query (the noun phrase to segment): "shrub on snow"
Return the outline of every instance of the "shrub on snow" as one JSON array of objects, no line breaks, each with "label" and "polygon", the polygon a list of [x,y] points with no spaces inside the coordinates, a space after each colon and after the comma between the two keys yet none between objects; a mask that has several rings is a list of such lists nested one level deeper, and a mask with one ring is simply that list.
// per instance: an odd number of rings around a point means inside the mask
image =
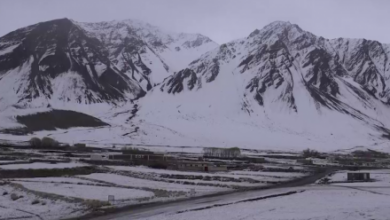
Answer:
[{"label": "shrub on snow", "polygon": [[59,145],[59,143],[55,140],[49,137],[46,137],[42,138],[42,147],[58,147]]},{"label": "shrub on snow", "polygon": [[29,142],[32,147],[40,147],[42,145],[42,141],[38,138],[36,137],[32,137],[34,138],[31,138]]}]

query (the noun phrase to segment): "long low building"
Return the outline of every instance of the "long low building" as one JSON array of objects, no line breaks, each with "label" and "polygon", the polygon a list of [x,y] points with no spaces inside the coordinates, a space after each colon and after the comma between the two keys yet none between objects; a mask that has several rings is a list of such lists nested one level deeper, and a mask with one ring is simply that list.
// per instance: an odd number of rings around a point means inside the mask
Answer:
[{"label": "long low building", "polygon": [[173,159],[171,158],[173,157],[162,155],[164,154],[110,154],[106,153],[108,154],[92,154],[90,158],[92,160],[140,160],[153,161],[151,160],[160,161],[165,161]]},{"label": "long low building", "polygon": [[118,161],[129,161],[133,165],[161,165],[169,168],[170,169],[190,171],[211,172],[223,171],[227,171],[227,165],[222,164],[217,162],[203,161],[179,160],[173,157],[160,154],[94,154],[90,156],[92,161],[102,161],[100,162],[108,161],[106,162],[113,161],[111,162]]},{"label": "long low building", "polygon": [[170,160],[173,158],[169,156],[165,156],[164,154],[115,154],[113,155],[109,155],[109,159],[116,160],[144,160],[151,161],[149,160],[161,161],[165,161]]},{"label": "long low building", "polygon": [[195,171],[206,172],[210,172],[227,171],[227,167],[226,165],[211,163],[213,162],[201,161],[176,161],[175,164],[172,165],[168,168],[186,171]]}]

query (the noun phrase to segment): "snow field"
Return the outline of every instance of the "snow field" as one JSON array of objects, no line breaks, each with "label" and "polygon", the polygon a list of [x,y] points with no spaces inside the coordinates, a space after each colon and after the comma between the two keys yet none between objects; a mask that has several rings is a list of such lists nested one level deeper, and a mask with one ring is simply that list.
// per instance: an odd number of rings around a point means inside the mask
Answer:
[{"label": "snow field", "polygon": [[186,185],[182,184],[172,183],[142,179],[131,177],[114,174],[98,173],[94,173],[92,174],[80,176],[81,177],[93,180],[97,180],[119,185],[132,187],[139,188],[144,188],[160,190],[189,192],[194,189],[196,193],[200,194],[209,193],[229,190],[225,188],[214,187],[210,186]]},{"label": "snow field", "polygon": [[[47,199],[42,198],[35,195],[31,193],[20,190],[9,185],[0,185],[0,219],[10,219],[14,218],[16,219],[20,218],[25,217],[29,219],[39,219],[52,220],[58,219],[64,216],[70,217],[74,217],[79,215],[83,213],[82,210],[86,208],[82,204],[76,203],[71,203],[60,200],[54,201]],[[14,194],[19,197],[24,196],[16,200],[11,200],[11,194]],[[32,205],[33,201],[38,201],[39,203]]]},{"label": "snow field", "polygon": [[376,194],[357,190],[334,187],[324,188],[314,188],[292,195],[273,198],[252,202],[248,202],[197,211],[184,212],[179,214],[173,213],[158,215],[143,219],[146,220],[179,220],[183,219],[190,220],[206,219],[213,220],[235,220],[239,219],[252,220],[267,220],[296,219],[302,220],[306,219],[325,220],[337,220],[341,219],[348,220],[364,220],[368,219],[383,220],[387,220],[390,213],[388,206],[389,196]]},{"label": "snow field", "polygon": [[159,178],[164,179],[164,175],[179,175],[188,176],[189,179],[183,179],[165,178],[167,180],[181,181],[196,182],[193,180],[189,180],[194,176],[201,176],[205,178],[209,177],[228,178],[241,179],[243,183],[229,182],[225,180],[217,181],[199,181],[199,183],[205,183],[227,185],[231,184],[234,185],[246,185],[251,186],[256,184],[250,184],[244,183],[250,181],[244,179],[251,179],[259,181],[285,181],[290,179],[295,178],[301,177],[305,175],[304,173],[298,173],[276,172],[250,171],[243,171],[221,172],[214,173],[194,172],[179,171],[173,170],[153,169],[142,166],[109,166],[109,168],[116,170],[128,171],[132,172],[141,173],[148,173],[154,175],[155,178]]},{"label": "snow field", "polygon": [[79,184],[92,184],[90,185],[96,184],[95,182],[77,178],[69,177],[44,177],[42,178],[19,178],[13,179],[11,180],[18,181],[34,182],[51,183],[62,183]]},{"label": "snow field", "polygon": [[112,194],[115,198],[115,200],[133,200],[143,198],[153,197],[155,195],[151,192],[135,189],[124,188],[95,186],[70,184],[54,183],[30,182],[15,181],[13,182],[18,183],[31,190],[60,195],[67,197],[73,197],[82,199],[91,200],[108,201],[108,196]]}]

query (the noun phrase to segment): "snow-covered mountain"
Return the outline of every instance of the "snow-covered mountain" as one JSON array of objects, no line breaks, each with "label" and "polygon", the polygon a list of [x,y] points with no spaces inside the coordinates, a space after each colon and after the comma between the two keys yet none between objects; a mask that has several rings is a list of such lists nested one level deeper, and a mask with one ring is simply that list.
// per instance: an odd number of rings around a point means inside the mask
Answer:
[{"label": "snow-covered mountain", "polygon": [[198,145],[206,142],[219,146],[243,146],[263,148],[300,148],[304,147],[343,148],[361,145],[374,145],[388,142],[390,123],[389,92],[390,60],[390,46],[378,42],[361,39],[341,39],[328,40],[305,31],[298,26],[287,22],[274,22],[260,30],[256,30],[247,37],[224,44],[193,61],[189,66],[166,79],[140,102],[140,108],[133,122],[139,125],[138,137],[143,141],[158,144],[162,138],[164,143],[174,143]]},{"label": "snow-covered mountain", "polygon": [[39,105],[54,102],[87,103],[99,103],[103,102],[114,103],[137,99],[144,96],[146,92],[165,78],[207,51],[217,47],[216,43],[201,34],[179,34],[166,32],[149,24],[131,20],[94,23],[82,23],[66,19],[60,19],[41,23],[14,31],[0,38],[0,90],[2,95],[0,102],[7,104],[26,103]]},{"label": "snow-covered mountain", "polygon": [[[32,100],[45,94],[51,100],[63,91],[68,96],[78,94],[69,85],[80,82],[96,85],[83,87],[92,94],[78,105],[62,105],[66,109],[77,110],[97,117],[112,126],[93,130],[80,128],[63,131],[38,132],[38,135],[50,135],[63,142],[70,140],[98,143],[125,143],[186,146],[236,146],[261,149],[300,150],[307,147],[326,150],[355,147],[361,145],[389,151],[390,125],[390,78],[390,45],[363,39],[325,39],[303,30],[299,26],[286,22],[275,22],[253,32],[247,37],[218,46],[209,39],[201,35],[175,34],[164,32],[157,28],[141,22],[127,20],[118,22],[80,23],[64,19],[51,22],[69,23],[69,27],[66,44],[62,43],[59,25],[48,25],[56,28],[47,30],[44,35],[33,38],[36,29],[46,22],[13,32],[0,39],[0,86],[5,85],[8,91],[16,91],[14,97],[3,100]],[[78,79],[62,80],[51,90],[35,82],[53,85],[58,75],[76,75]],[[31,47],[20,46],[32,41],[27,39],[41,39],[46,36],[45,44],[35,44]],[[39,68],[37,74],[30,74],[29,68]],[[45,53],[52,54],[46,59],[41,59]],[[139,99],[133,104],[125,101]],[[61,89],[64,83],[69,89]],[[57,56],[68,61],[68,65]],[[38,52],[43,47],[45,52]],[[88,78],[92,80],[76,80]]]},{"label": "snow-covered mountain", "polygon": [[[116,65],[122,68],[129,66],[128,63],[134,63],[135,67],[130,66],[131,72],[142,72],[146,75],[150,75],[151,85],[159,83],[165,78],[177,71],[185,67],[192,61],[204,53],[216,48],[218,45],[207,37],[200,34],[192,34],[168,32],[144,22],[136,20],[124,20],[122,21],[117,21],[94,23],[86,23],[74,22],[79,26],[86,30],[88,36],[98,39],[102,42],[109,51],[111,60],[114,60]],[[151,72],[157,72],[154,74]]]}]

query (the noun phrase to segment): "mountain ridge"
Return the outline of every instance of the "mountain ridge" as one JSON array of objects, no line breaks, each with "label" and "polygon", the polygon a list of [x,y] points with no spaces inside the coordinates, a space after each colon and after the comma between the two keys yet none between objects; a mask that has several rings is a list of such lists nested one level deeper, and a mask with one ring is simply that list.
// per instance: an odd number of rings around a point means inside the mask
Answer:
[{"label": "mountain ridge", "polygon": [[[99,128],[94,132],[83,132],[82,139],[94,142],[110,143],[114,141],[156,145],[231,146],[236,145],[249,148],[296,149],[310,147],[324,149],[354,147],[358,145],[367,145],[388,148],[388,141],[390,124],[389,115],[390,46],[376,41],[347,39],[340,38],[331,40],[320,37],[301,29],[298,25],[280,21],[271,23],[262,29],[256,29],[246,37],[223,44],[212,49],[208,48],[211,39],[194,37],[190,40],[184,35],[165,35],[151,29],[137,29],[137,24],[126,22],[104,22],[93,24],[79,24],[81,32],[77,36],[87,39],[93,53],[88,55],[75,52],[81,64],[84,59],[98,61],[92,63],[98,78],[105,73],[100,66],[103,60],[112,65],[113,75],[123,78],[125,90],[130,85],[134,85],[130,91],[134,98],[123,95],[123,99],[97,102],[77,102],[59,103],[51,101],[49,107],[42,107],[45,111],[56,108],[78,111],[92,115],[110,124],[110,128]],[[179,59],[181,51],[192,51],[194,45],[197,49],[205,45],[209,50],[195,58],[186,65],[184,61],[175,66],[169,63]],[[72,129],[65,134],[58,132],[50,132],[56,139],[67,141]],[[109,87],[116,89],[114,79]],[[0,71],[0,84],[4,81]],[[156,73],[164,73],[163,76],[156,77]],[[178,44],[180,49],[176,50]]]},{"label": "mountain ridge", "polygon": [[[156,143],[160,140],[153,136],[167,136],[156,125],[172,130],[179,131],[185,136],[195,136],[190,131],[202,134],[196,138],[220,139],[219,146],[225,142],[234,143],[238,140],[256,145],[287,146],[297,142],[282,142],[279,138],[295,139],[307,146],[307,142],[316,145],[354,146],[367,142],[386,142],[389,132],[388,80],[388,54],[387,45],[372,47],[376,41],[342,39],[344,43],[338,44],[338,40],[329,40],[302,30],[299,26],[286,22],[274,22],[260,30],[256,30],[247,37],[229,42],[205,54],[190,64],[188,68],[176,73],[166,79],[140,102],[141,109],[134,121],[139,120],[140,131],[148,134],[141,137]],[[237,121],[251,126],[238,130],[231,128],[231,132],[225,131],[227,125],[237,126],[237,122],[228,121]],[[152,105],[162,106],[158,109],[152,109]],[[257,134],[268,139],[255,138]],[[224,124],[224,126],[214,126],[213,123]],[[361,140],[352,141],[352,137]],[[312,137],[318,137],[315,142]],[[181,124],[180,128],[174,124]],[[158,100],[164,100],[164,104]]]},{"label": "mountain ridge", "polygon": [[[175,47],[183,46],[180,51],[175,51],[178,55],[190,57],[200,54],[209,47],[217,46],[210,39],[200,35],[178,34],[175,38],[146,23],[137,23],[137,28],[128,20],[114,24],[102,23],[78,23],[65,18],[40,23],[16,30],[0,38],[0,73],[4,83],[4,78],[12,78],[11,72],[17,72],[21,66],[25,65],[20,77],[29,80],[15,79],[11,84],[15,85],[24,81],[25,85],[16,86],[24,89],[27,95],[23,96],[19,89],[13,88],[19,100],[31,101],[38,98],[50,100],[52,96],[61,96],[54,99],[58,100],[88,103],[127,101],[135,100],[141,97],[156,84],[173,72],[176,67],[168,66],[166,62],[171,62],[169,58],[172,48],[167,47],[167,42],[161,43],[162,38],[172,38],[172,42],[177,42],[179,37],[183,44]],[[52,87],[58,84],[64,87],[60,94],[54,94]],[[144,36],[140,36],[139,31],[145,31]],[[148,28],[157,33],[154,36]],[[105,35],[110,35],[109,40]],[[185,65],[186,59],[181,65]],[[69,89],[73,91],[69,95]]]}]

